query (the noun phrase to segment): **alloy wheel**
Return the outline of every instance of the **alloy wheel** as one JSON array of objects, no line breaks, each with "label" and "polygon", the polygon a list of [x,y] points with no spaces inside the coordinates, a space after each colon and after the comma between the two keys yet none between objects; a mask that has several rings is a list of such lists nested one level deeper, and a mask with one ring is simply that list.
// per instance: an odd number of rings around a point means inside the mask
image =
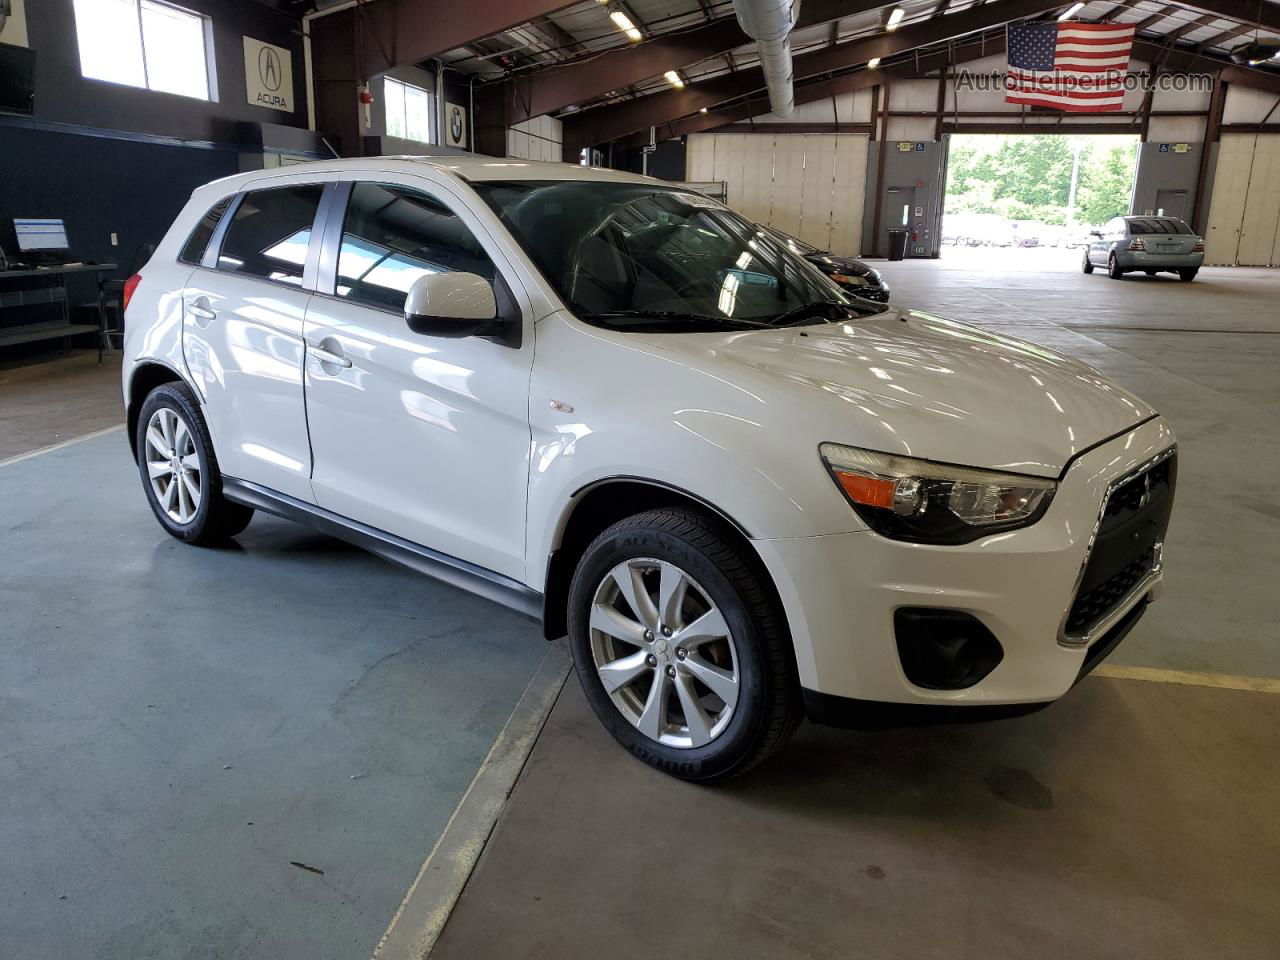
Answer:
[{"label": "alloy wheel", "polygon": [[592,656],[597,674],[606,692],[623,717],[649,739],[671,747],[696,748],[710,743],[728,727],[738,701],[740,681],[736,646],[724,616],[705,589],[675,564],[651,558],[635,558],[616,565],[602,580],[595,591],[589,621]]},{"label": "alloy wheel", "polygon": [[203,475],[192,431],[180,415],[171,408],[161,407],[152,414],[145,433],[145,455],[149,480],[157,502],[171,520],[184,525],[192,521],[200,507],[203,491]]}]

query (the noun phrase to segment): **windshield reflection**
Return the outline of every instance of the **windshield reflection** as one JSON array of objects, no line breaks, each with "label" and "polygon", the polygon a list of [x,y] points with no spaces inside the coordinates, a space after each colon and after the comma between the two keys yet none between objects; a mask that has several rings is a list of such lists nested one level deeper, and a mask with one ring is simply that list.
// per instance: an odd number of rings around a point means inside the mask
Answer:
[{"label": "windshield reflection", "polygon": [[[501,181],[473,184],[570,308],[585,321],[627,330],[696,330],[756,327],[774,322],[819,323],[879,312],[881,308],[854,298],[774,236],[719,203],[686,190],[643,183],[569,180],[565,181]],[[831,310],[802,311],[812,304],[830,305]]]}]

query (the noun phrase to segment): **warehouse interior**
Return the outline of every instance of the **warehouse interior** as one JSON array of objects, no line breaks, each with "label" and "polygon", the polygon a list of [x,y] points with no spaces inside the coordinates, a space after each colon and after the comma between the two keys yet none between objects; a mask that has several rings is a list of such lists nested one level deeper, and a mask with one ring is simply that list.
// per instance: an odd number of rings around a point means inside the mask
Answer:
[{"label": "warehouse interior", "polygon": [[[729,956],[734,957],[1270,957],[1279,941],[1280,618],[1269,599],[1280,564],[1280,315],[1280,3],[1275,0],[812,0],[790,5],[784,61],[792,107],[780,116],[770,59],[729,0],[505,0],[468,6],[421,0],[0,0],[0,780],[0,957],[420,958]],[[806,721],[780,753],[725,784],[686,783],[638,762],[595,720],[566,640],[533,617],[262,510],[234,539],[200,550],[167,536],[150,515],[130,449],[127,297],[194,191],[215,180],[390,157],[485,163],[546,180],[551,164],[640,175],[702,194],[823,254],[866,261],[890,289],[889,308],[952,319],[1080,360],[1156,409],[1178,436],[1177,506],[1168,525],[1162,593],[1132,632],[1057,702],[1029,717],[846,730]],[[1008,27],[1069,21],[1132,26],[1131,77],[1117,110],[1074,112],[1009,102],[997,79],[1009,69]],[[1090,253],[1124,217],[1182,219],[1204,259],[1190,277],[1140,268],[1114,277]],[[1033,140],[1052,161],[1044,198],[999,179],[1028,164]],[[55,246],[31,246],[31,230],[54,230]]]}]

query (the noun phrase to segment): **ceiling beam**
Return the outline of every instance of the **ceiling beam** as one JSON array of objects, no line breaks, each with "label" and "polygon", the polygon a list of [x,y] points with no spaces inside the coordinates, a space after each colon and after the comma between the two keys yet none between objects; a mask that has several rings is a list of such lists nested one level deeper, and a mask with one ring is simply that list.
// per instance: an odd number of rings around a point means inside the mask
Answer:
[{"label": "ceiling beam", "polygon": [[[688,30],[659,35],[647,41],[617,48],[576,61],[518,75],[497,83],[487,84],[478,93],[483,105],[492,106],[498,98],[507,100],[507,125],[588,101],[640,82],[661,76],[670,70],[680,70],[704,60],[723,55],[752,42],[732,14]],[[797,29],[823,24],[885,6],[885,0],[807,0],[801,5]]]},{"label": "ceiling beam", "polygon": [[1250,26],[1280,32],[1280,6],[1270,2],[1258,2],[1258,0],[1178,0],[1176,5],[1205,14],[1212,14],[1224,20],[1235,20]]},{"label": "ceiling beam", "polygon": [[[820,78],[795,83],[795,101],[797,105],[836,97],[883,84],[887,78],[914,78],[924,74],[1002,53],[1006,50],[1004,33],[993,36],[969,39],[957,43],[949,50],[945,48],[921,54],[918,58],[872,70],[863,70],[830,79]],[[658,126],[658,139],[667,139],[705,131],[731,123],[746,120],[759,111],[759,104],[732,103]],[[623,149],[637,147],[649,143],[646,131],[620,139],[615,145]],[[865,125],[849,124],[850,129]]]},{"label": "ceiling beam", "polygon": [[[812,79],[796,85],[795,100],[798,105],[874,87],[888,77],[904,79],[915,78],[945,68],[949,63],[954,66],[1002,53],[1006,50],[1005,35],[1001,34],[971,39],[953,45],[954,59],[949,61],[946,48],[919,54],[918,58],[872,70],[863,70],[830,79]],[[1239,67],[1217,58],[1201,55],[1188,48],[1170,49],[1159,44],[1138,40],[1134,42],[1133,56],[1141,61],[1154,62],[1162,54],[1165,58],[1164,70],[1170,73],[1197,70],[1218,75],[1217,88],[1225,81],[1266,90],[1280,95],[1280,76],[1264,71]],[[657,129],[658,140],[675,138],[746,120],[759,111],[759,105],[738,102],[662,124]],[[646,130],[617,140],[615,146],[622,149],[636,148],[649,142]]]},{"label": "ceiling beam", "polygon": [[[1056,10],[1068,5],[1062,0],[996,0],[941,18],[932,18],[900,29],[850,41],[793,58],[793,68],[796,79],[816,76],[867,62],[874,57],[885,58],[920,47],[975,33],[996,25]],[[597,107],[564,119],[564,145],[575,153],[583,147],[603,143],[652,126],[765,89],[762,72],[755,68],[687,85],[684,89],[665,91],[614,104]]]},{"label": "ceiling beam", "polygon": [[361,81],[399,65],[420,63],[443,53],[540,18],[571,5],[565,0],[488,0],[464,5],[443,0],[366,0],[358,6],[314,20],[310,27],[317,74],[323,73],[329,81]]}]

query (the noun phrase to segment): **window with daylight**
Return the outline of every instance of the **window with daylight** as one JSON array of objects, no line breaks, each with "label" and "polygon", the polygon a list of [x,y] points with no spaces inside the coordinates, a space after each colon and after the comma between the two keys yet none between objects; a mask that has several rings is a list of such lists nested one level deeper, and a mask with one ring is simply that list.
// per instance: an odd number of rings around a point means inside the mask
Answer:
[{"label": "window with daylight", "polygon": [[430,91],[390,78],[384,78],[384,93],[387,136],[427,143],[435,142],[432,137],[433,117],[433,96]]},{"label": "window with daylight", "polygon": [[208,18],[157,0],[73,0],[82,76],[101,80],[206,100],[214,99],[210,84]]}]

